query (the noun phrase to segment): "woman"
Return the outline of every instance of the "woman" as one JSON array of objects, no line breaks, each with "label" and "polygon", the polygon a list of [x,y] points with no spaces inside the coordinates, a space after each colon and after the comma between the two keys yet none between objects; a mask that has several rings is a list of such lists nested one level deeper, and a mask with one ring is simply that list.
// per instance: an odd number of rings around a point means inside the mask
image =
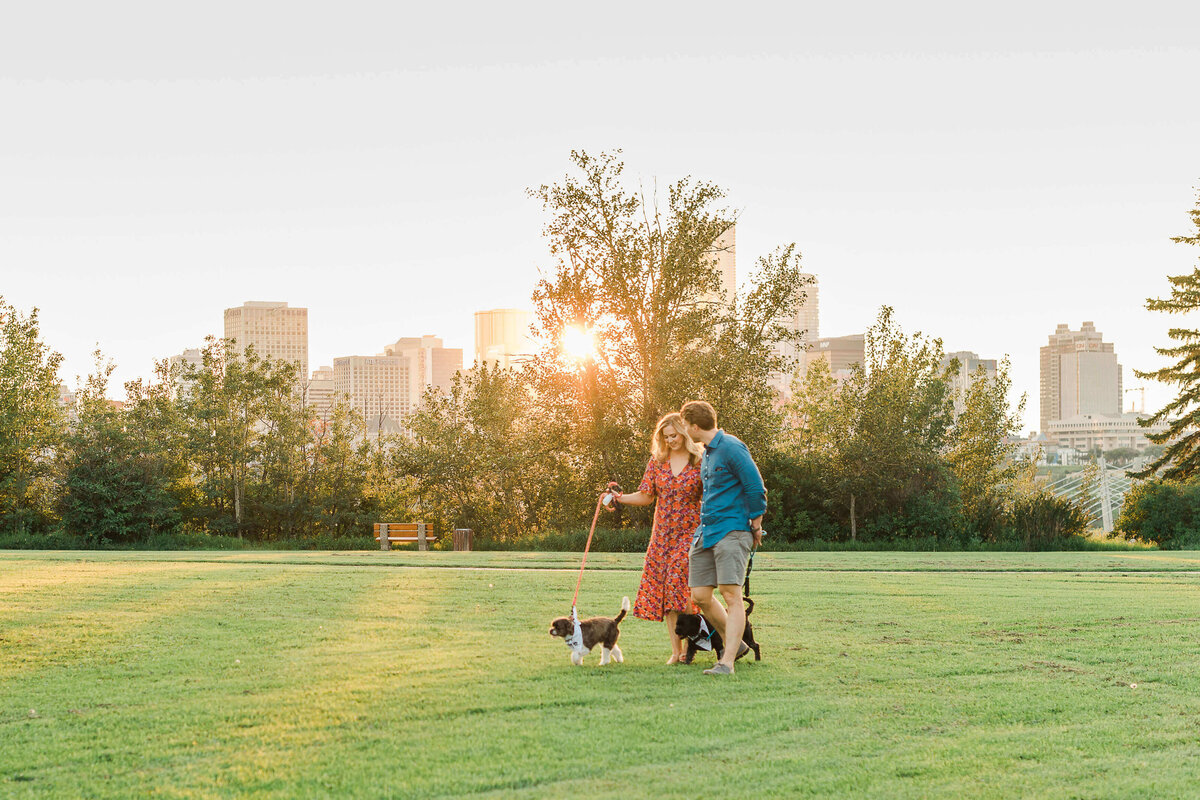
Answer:
[{"label": "woman", "polygon": [[686,434],[686,426],[677,412],[665,416],[658,422],[651,443],[651,457],[637,493],[617,495],[615,499],[625,505],[646,506],[656,502],[651,539],[647,550],[644,569],[633,612],[638,618],[654,621],[665,620],[673,653],[666,664],[676,664],[683,660],[686,650],[684,643],[674,631],[678,613],[689,609],[690,591],[688,584],[688,554],[694,533],[700,522],[701,481],[699,466],[703,449]]}]

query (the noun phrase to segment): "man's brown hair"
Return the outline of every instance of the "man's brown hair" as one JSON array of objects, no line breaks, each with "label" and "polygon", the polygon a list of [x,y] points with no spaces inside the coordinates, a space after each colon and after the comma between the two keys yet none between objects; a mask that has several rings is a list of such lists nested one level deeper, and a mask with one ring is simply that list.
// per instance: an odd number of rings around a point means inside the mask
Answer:
[{"label": "man's brown hair", "polygon": [[716,412],[712,405],[704,401],[689,401],[682,406],[680,413],[686,422],[697,425],[701,430],[712,430],[716,428]]}]

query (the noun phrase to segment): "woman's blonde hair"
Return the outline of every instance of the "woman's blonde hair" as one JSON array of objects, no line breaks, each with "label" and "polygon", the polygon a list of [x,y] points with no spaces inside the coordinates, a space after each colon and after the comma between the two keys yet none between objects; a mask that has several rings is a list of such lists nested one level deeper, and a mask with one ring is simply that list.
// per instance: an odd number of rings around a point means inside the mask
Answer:
[{"label": "woman's blonde hair", "polygon": [[673,412],[662,417],[657,423],[651,442],[651,454],[653,459],[659,461],[666,461],[669,457],[670,449],[667,444],[664,432],[664,427],[671,426],[683,438],[684,448],[688,453],[692,464],[698,464],[703,454],[703,448],[688,435],[686,424],[679,413]]}]

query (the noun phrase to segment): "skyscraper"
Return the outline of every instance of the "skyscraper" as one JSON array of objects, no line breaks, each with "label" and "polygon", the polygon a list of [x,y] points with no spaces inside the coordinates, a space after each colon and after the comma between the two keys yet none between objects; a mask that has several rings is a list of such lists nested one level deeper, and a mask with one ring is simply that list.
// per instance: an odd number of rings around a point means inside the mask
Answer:
[{"label": "skyscraper", "polygon": [[535,346],[529,331],[533,312],[517,309],[494,309],[475,312],[475,364],[486,363],[504,368],[519,366],[534,353]]},{"label": "skyscraper", "polygon": [[839,382],[849,377],[854,364],[862,364],[865,359],[865,334],[857,334],[839,337],[828,337],[815,340],[802,357],[805,370],[816,361],[821,360],[825,361],[832,376]]},{"label": "skyscraper", "polygon": [[736,225],[733,225],[720,237],[716,241],[714,245],[714,254],[717,268],[721,276],[721,288],[727,302],[731,301],[736,297],[737,283],[736,254]]},{"label": "skyscraper", "polygon": [[804,334],[800,344],[784,343],[776,344],[774,349],[777,354],[794,359],[794,366],[790,372],[771,374],[770,382],[783,397],[790,396],[792,381],[796,373],[803,373],[804,365],[803,356],[810,343],[815,343],[819,338],[819,287],[815,274],[802,273],[801,277],[812,282],[803,286],[801,290],[805,295],[793,314],[780,317],[777,322],[789,331]]},{"label": "skyscraper", "polygon": [[1070,331],[1068,324],[1059,324],[1046,345],[1040,348],[1040,423],[1043,432],[1049,431],[1049,422],[1068,419],[1083,414],[1119,415],[1121,411],[1122,387],[1122,365],[1118,363],[1113,344],[1103,342],[1101,333],[1096,331],[1093,321],[1084,321],[1079,331]]},{"label": "skyscraper", "polygon": [[235,340],[237,349],[241,351],[252,345],[259,356],[291,362],[298,365],[297,381],[302,385],[308,375],[308,339],[307,308],[289,308],[287,302],[272,302],[250,301],[240,307],[228,308],[224,310],[224,338]]},{"label": "skyscraper", "polygon": [[983,367],[983,376],[985,380],[994,380],[997,373],[997,361],[993,359],[983,359],[976,353],[969,351],[959,351],[945,354],[941,362],[943,367],[949,366],[952,361],[957,360],[959,364],[958,374],[951,380],[950,389],[953,398],[955,419],[959,416],[965,408],[967,393],[971,385],[979,376],[979,369]]},{"label": "skyscraper", "polygon": [[332,366],[322,366],[313,371],[305,389],[305,402],[314,409],[314,413],[317,419],[324,420],[329,418],[334,404],[335,390],[335,383],[334,370]]},{"label": "skyscraper", "polygon": [[454,375],[463,368],[463,350],[459,348],[445,348],[443,340],[438,337],[427,335],[421,337],[401,338],[392,344],[385,346],[384,355],[406,357],[409,361],[409,407],[415,409],[419,404],[426,388],[435,387],[447,392],[451,389]]},{"label": "skyscraper", "polygon": [[398,424],[412,409],[410,398],[410,361],[407,357],[395,355],[378,355],[374,356],[350,356],[335,358],[333,368],[333,390],[337,397],[345,397],[351,407],[359,411],[370,427],[377,429],[383,428],[382,421],[389,420]]}]

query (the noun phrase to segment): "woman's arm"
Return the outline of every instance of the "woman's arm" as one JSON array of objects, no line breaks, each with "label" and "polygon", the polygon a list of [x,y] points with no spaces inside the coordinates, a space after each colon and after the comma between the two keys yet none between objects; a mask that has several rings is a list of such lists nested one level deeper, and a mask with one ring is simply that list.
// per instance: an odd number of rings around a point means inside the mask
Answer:
[{"label": "woman's arm", "polygon": [[625,505],[636,506],[648,506],[653,502],[654,497],[643,492],[639,491],[634,493],[620,494],[615,495],[615,500]]}]

